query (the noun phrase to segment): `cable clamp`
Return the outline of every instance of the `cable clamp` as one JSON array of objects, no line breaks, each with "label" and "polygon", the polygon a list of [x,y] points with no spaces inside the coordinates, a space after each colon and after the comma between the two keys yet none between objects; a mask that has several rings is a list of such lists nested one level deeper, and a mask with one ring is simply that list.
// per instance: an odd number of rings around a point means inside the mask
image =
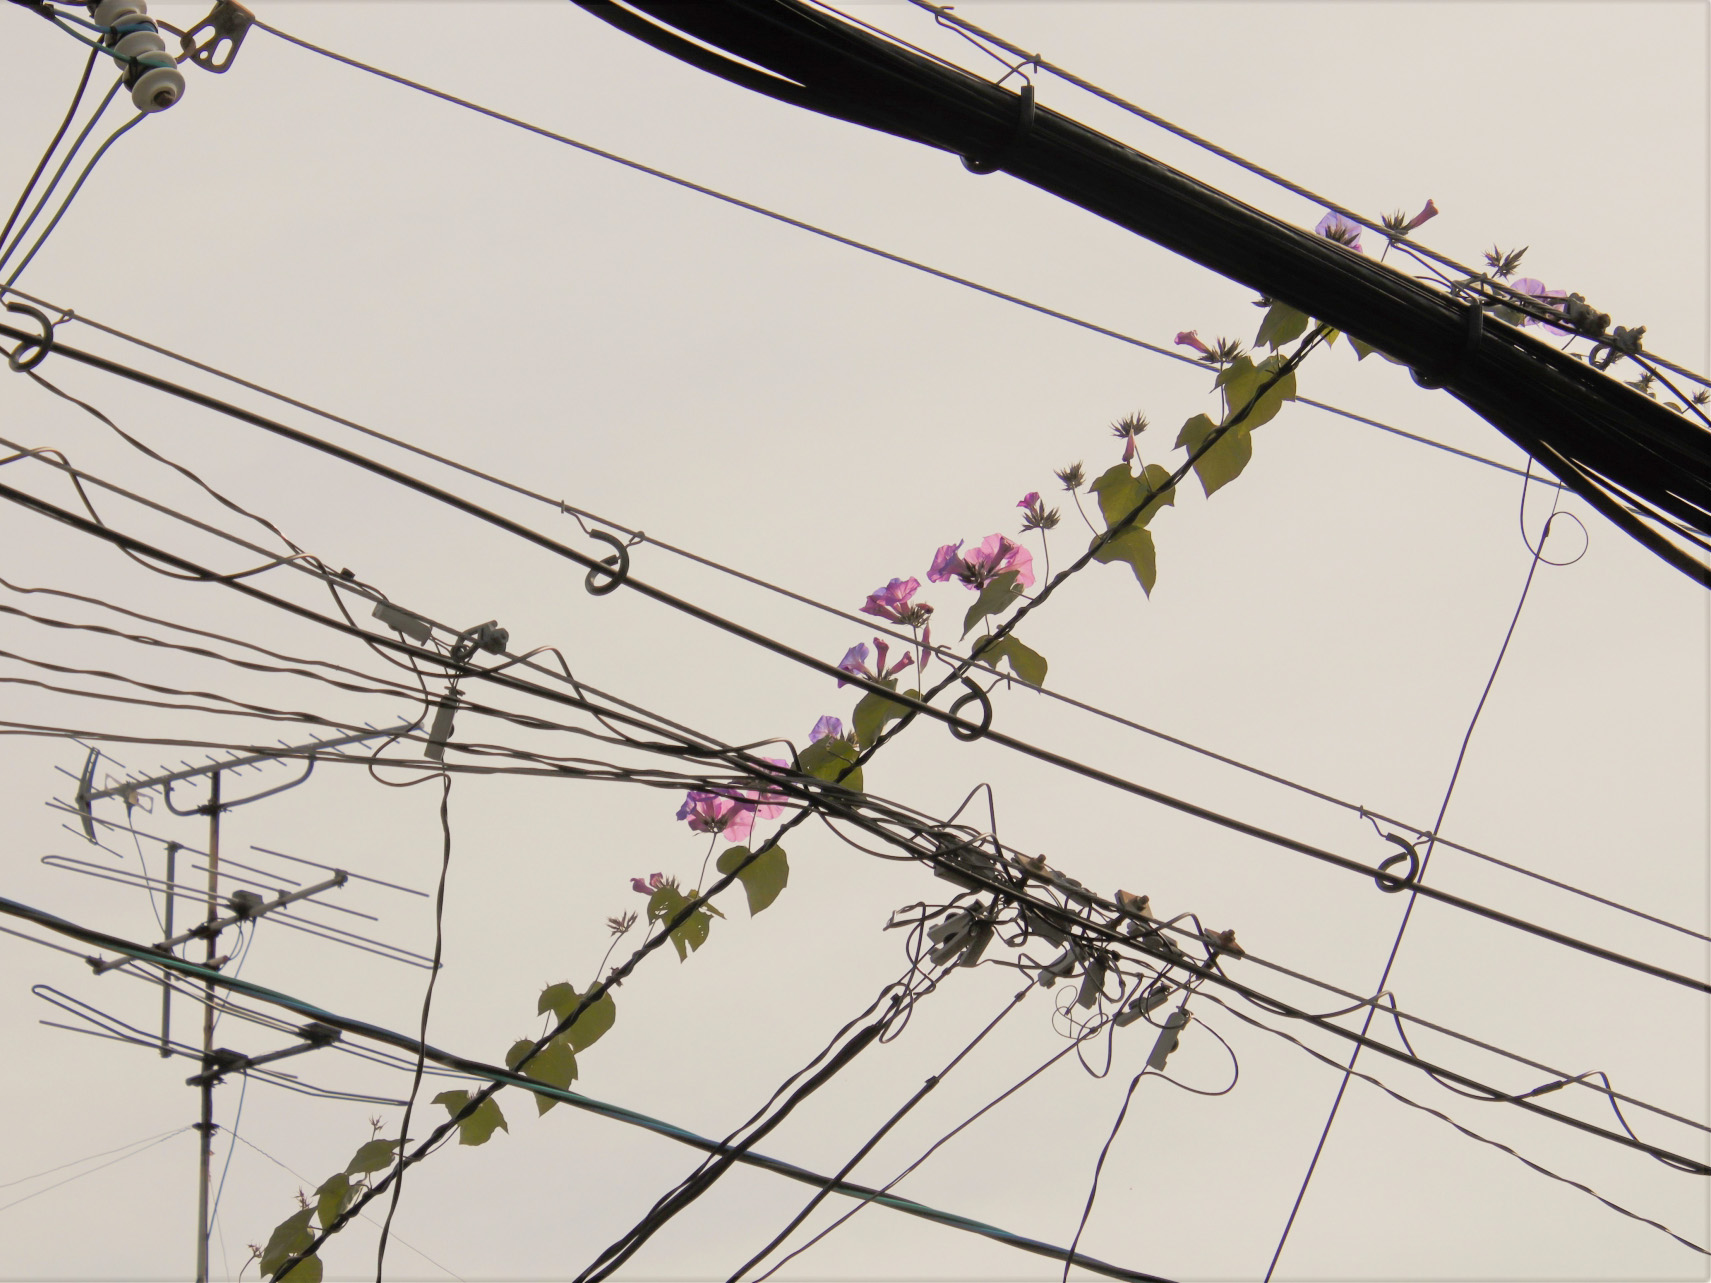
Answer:
[{"label": "cable clamp", "polygon": [[1597,342],[1588,354],[1588,363],[1595,369],[1604,370],[1622,356],[1635,356],[1641,351],[1641,341],[1646,329],[1645,325],[1631,328],[1617,326],[1611,338]]},{"label": "cable clamp", "polygon": [[[1374,879],[1379,890],[1388,893],[1398,893],[1414,885],[1420,873],[1420,861],[1416,847],[1394,833],[1385,833],[1385,839],[1399,847],[1402,852],[1388,858],[1380,863]],[[1400,878],[1387,872],[1393,867],[1405,861],[1408,866],[1407,873]]]},{"label": "cable clamp", "polygon": [[1429,389],[1443,388],[1456,379],[1467,360],[1473,356],[1483,335],[1483,309],[1478,299],[1470,299],[1465,303],[1464,318],[1465,325],[1462,346],[1454,352],[1446,363],[1429,370],[1412,369],[1412,377],[1418,386]]},{"label": "cable clamp", "polygon": [[[229,69],[254,19],[253,13],[235,0],[217,0],[213,10],[198,24],[179,37],[184,56],[204,70],[219,74]],[[198,43],[197,36],[208,31],[207,38]],[[227,45],[222,53],[221,44]]]},{"label": "cable clamp", "polygon": [[988,174],[998,171],[1024,141],[1031,130],[1035,114],[1035,92],[1032,83],[1023,83],[1018,94],[1018,114],[1012,136],[994,152],[984,157],[965,155],[961,158],[965,168],[975,174]]}]

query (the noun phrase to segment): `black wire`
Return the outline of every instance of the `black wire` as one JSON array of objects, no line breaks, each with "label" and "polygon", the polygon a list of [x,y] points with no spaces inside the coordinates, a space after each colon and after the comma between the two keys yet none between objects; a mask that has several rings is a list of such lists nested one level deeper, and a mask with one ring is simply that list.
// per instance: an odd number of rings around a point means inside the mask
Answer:
[{"label": "black wire", "polygon": [[[984,738],[1039,760],[1223,827],[1370,878],[1382,876],[1379,869],[1202,807],[992,729]],[[832,665],[631,578],[625,583],[643,594],[812,669],[886,696],[916,712],[951,723],[953,714],[839,671]],[[1702,992],[1711,992],[1711,983],[1640,961],[1424,884],[1414,884],[1410,892],[1603,959]],[[176,566],[219,578],[195,563],[95,523],[0,482],[0,497],[87,533]],[[244,581],[227,581],[224,586],[339,631],[360,632],[299,605],[272,595]],[[454,506],[480,514],[493,523],[526,532],[530,540],[593,568],[599,563],[467,501],[446,496]],[[574,697],[526,684],[506,674],[474,669],[477,676],[562,703],[580,705]],[[445,665],[447,659],[396,640],[362,633],[395,650]],[[889,741],[911,717],[907,715],[876,741],[875,748]],[[412,481],[413,486],[433,492],[436,488]],[[872,755],[869,748],[856,765]],[[241,417],[254,417],[232,408]]]},{"label": "black wire", "polygon": [[[11,242],[0,244],[0,270],[4,266],[35,222],[85,141],[122,85],[122,78],[113,83],[89,120],[80,131],[28,216],[16,229],[16,234]],[[0,289],[0,293],[11,292],[10,281]]]},{"label": "black wire", "polygon": [[[1425,877],[1429,864],[1436,831],[1441,828],[1456,786],[1473,733],[1505,658],[1542,557],[1549,530],[1548,522],[1533,553],[1524,585],[1497,656],[1463,737],[1432,833],[1428,837],[1415,882]],[[1339,1088],[1265,1275],[1269,1283],[1308,1189],[1362,1048],[1358,1043],[1351,1053],[1346,1072]],[[1407,903],[1375,991],[1382,991],[1387,984],[1418,897],[1411,889]],[[1360,1030],[1363,1036],[1368,1032],[1377,1009],[1369,1005]]]},{"label": "black wire", "polygon": [[66,132],[78,109],[100,52],[91,50],[73,96],[70,106],[33,172],[23,188],[16,204],[0,230],[0,246],[4,246],[24,205]]},{"label": "black wire", "polygon": [[[434,453],[423,448],[288,397],[94,321],[80,317],[83,322],[97,329],[268,396],[424,457],[577,516],[579,520],[584,516],[625,533],[635,540],[646,540],[664,550],[847,620],[874,627],[900,640],[913,644],[911,639],[886,629],[873,620],[844,611],[661,540],[649,538],[638,531],[631,531],[619,524],[553,500],[536,492]],[[1232,767],[1366,817],[1372,817],[1425,833],[1420,827],[1331,795],[1153,728],[1058,692],[1038,687],[1028,687],[1047,697]],[[1700,940],[1711,941],[1711,936],[1630,907],[1610,899],[1463,845],[1439,838],[1438,844],[1559,889],[1678,932],[1690,935]],[[1366,424],[1431,445],[1439,445],[1389,426],[1310,399],[1298,398],[1297,404],[1307,404],[1355,419]],[[1465,456],[1522,477],[1526,481],[1532,480],[1530,459],[1526,470],[1516,469],[1471,455]],[[77,476],[143,502],[149,502],[86,473],[73,472]],[[1198,365],[1197,361],[1165,350],[1153,349],[1174,359]],[[413,661],[403,665],[387,656],[388,662],[411,669],[422,682],[420,671]],[[324,571],[313,572],[298,563],[291,563],[300,569],[326,579],[331,584],[337,584]],[[48,308],[55,305],[26,294],[19,295]],[[1541,483],[1553,486],[1560,494],[1563,488],[1561,483],[1540,478]],[[236,540],[235,536],[206,527],[201,527],[226,538]],[[194,521],[181,513],[170,513],[182,520]],[[566,665],[565,671],[567,679],[576,684]],[[1440,444],[1438,448],[1450,449],[1455,453],[1465,453]],[[257,552],[264,551],[254,545],[244,544]],[[341,602],[341,611],[354,626],[347,610],[343,611]]]},{"label": "black wire", "polygon": [[[1144,1066],[1132,1079],[1124,1095],[1123,1101],[1111,1131],[1100,1151],[1095,1167],[1086,1204],[1069,1250],[1072,1256],[1076,1251],[1095,1202],[1100,1175],[1110,1149],[1122,1125],[1134,1093],[1141,1080],[1148,1072]],[[1069,1266],[1066,1260],[1062,1278],[1067,1283]]]},{"label": "black wire", "polygon": [[408,1102],[405,1107],[398,1145],[397,1179],[393,1182],[391,1199],[379,1236],[376,1263],[376,1283],[381,1283],[386,1247],[402,1190],[404,1174],[403,1166],[404,1150],[409,1141],[409,1127],[425,1068],[429,1017],[437,976],[442,964],[443,940],[443,915],[452,841],[449,819],[449,797],[452,782],[450,774],[443,774],[439,815],[443,837],[442,862],[434,906],[434,947],[431,966],[422,1004],[418,1050]]},{"label": "black wire", "polygon": [[922,1100],[1007,1016],[1013,1011],[1034,986],[1030,981],[1028,986],[1017,992],[998,1014],[936,1074],[932,1076],[865,1141],[842,1167],[765,1246],[731,1274],[728,1283],[736,1283],[782,1243],[812,1212],[835,1187],[846,1178],[866,1155]]}]

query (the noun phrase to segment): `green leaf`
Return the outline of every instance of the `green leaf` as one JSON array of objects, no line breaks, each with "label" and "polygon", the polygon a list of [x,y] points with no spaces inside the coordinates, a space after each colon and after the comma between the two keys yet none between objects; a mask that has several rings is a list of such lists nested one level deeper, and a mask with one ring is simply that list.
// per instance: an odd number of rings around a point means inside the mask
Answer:
[{"label": "green leaf", "polygon": [[[1194,462],[1194,469],[1207,497],[1242,473],[1252,457],[1252,445],[1248,425],[1244,422],[1231,428],[1203,455]],[[1205,414],[1193,417],[1184,424],[1176,445],[1186,448],[1192,456],[1217,427]]]},{"label": "green leaf", "polygon": [[1038,653],[1019,641],[1014,635],[1007,635],[999,641],[988,644],[988,638],[982,637],[975,645],[970,654],[996,668],[999,659],[1007,660],[1015,675],[1034,686],[1043,686],[1047,670],[1047,661]]},{"label": "green leaf", "polygon": [[1174,488],[1167,486],[1169,471],[1155,464],[1146,466],[1140,477],[1133,476],[1127,464],[1119,463],[1108,470],[1092,483],[1089,489],[1098,495],[1101,512],[1108,529],[1117,524],[1147,501],[1150,495],[1158,495],[1127,528],[1144,528],[1162,508],[1175,502]]},{"label": "green leaf", "polygon": [[[864,747],[871,747],[885,726],[890,722],[900,719],[911,710],[905,705],[875,693],[868,693],[857,705],[852,715],[852,722],[858,743]],[[910,697],[919,698],[919,692],[912,690],[905,693]],[[888,683],[890,689],[895,689],[895,681]]]},{"label": "green leaf", "polygon": [[[295,1212],[276,1227],[264,1248],[260,1261],[261,1274],[272,1275],[291,1257],[307,1249],[313,1241],[314,1235],[308,1225],[316,1209],[313,1205]],[[302,1268],[301,1264],[293,1272],[293,1278]]]},{"label": "green leaf", "polygon": [[1019,581],[1019,572],[1012,570],[997,575],[982,588],[965,616],[963,636],[967,634],[979,620],[1004,611],[1023,593]]},{"label": "green leaf", "polygon": [[[566,1088],[579,1076],[575,1055],[567,1035],[561,1035],[547,1044],[520,1072],[526,1077],[553,1087]],[[522,1039],[515,1042],[505,1055],[506,1067],[514,1070],[534,1045],[534,1040]],[[534,1098],[537,1106],[538,1114],[543,1114],[560,1102],[550,1097],[536,1094]]]},{"label": "green leaf", "polygon": [[[786,854],[782,848],[776,845],[760,855],[737,873],[746,893],[750,915],[754,916],[772,904],[788,883],[789,869]],[[750,855],[747,847],[731,847],[720,856],[715,865],[719,872],[728,874]]]},{"label": "green leaf", "polygon": [[[581,1052],[594,1043],[613,1026],[615,1019],[615,1003],[609,990],[584,1010],[564,1034],[574,1051]],[[561,982],[542,991],[538,1001],[537,1014],[543,1014],[550,1010],[561,1024],[574,1011],[584,995],[568,982]]]},{"label": "green leaf", "polygon": [[1095,560],[1104,563],[1123,562],[1131,566],[1140,585],[1149,596],[1156,579],[1156,555],[1151,531],[1132,527],[1107,542],[1094,554]]},{"label": "green leaf", "polygon": [[[689,952],[697,950],[706,941],[710,928],[710,915],[704,907],[691,913],[687,919],[670,932],[670,939],[681,961],[685,960]],[[650,897],[647,912],[648,921],[664,923],[670,921],[687,905],[692,897],[687,897],[675,887],[663,886]]]},{"label": "green leaf", "polygon": [[1300,336],[1306,330],[1310,317],[1282,302],[1274,302],[1265,315],[1253,345],[1256,349],[1262,344],[1267,344],[1274,350]]},{"label": "green leaf", "polygon": [[[857,792],[862,791],[862,768],[854,766],[860,751],[852,741],[828,735],[808,746],[799,756],[800,769],[806,774],[821,780],[834,783]],[[838,776],[851,767],[847,775]]]},{"label": "green leaf", "polygon": [[348,1176],[343,1171],[335,1174],[317,1188],[316,1216],[323,1230],[328,1228],[349,1202],[352,1190]]},{"label": "green leaf", "polygon": [[375,1139],[365,1143],[358,1150],[344,1170],[347,1176],[357,1176],[383,1170],[391,1165],[400,1142],[396,1140]]},{"label": "green leaf", "polygon": [[[458,1121],[459,1144],[477,1146],[487,1142],[497,1128],[508,1131],[508,1126],[495,1099],[489,1096],[468,1116]],[[434,1097],[432,1103],[444,1105],[454,1119],[468,1104],[472,1095],[466,1090],[448,1090]]]},{"label": "green leaf", "polygon": [[[1246,356],[1237,358],[1218,375],[1216,385],[1224,388],[1230,415],[1238,414],[1267,382],[1274,377],[1286,362],[1280,354],[1275,354],[1256,365]],[[1266,391],[1241,421],[1241,425],[1249,429],[1256,428],[1276,416],[1285,400],[1293,400],[1296,396],[1296,375],[1292,369]]]}]

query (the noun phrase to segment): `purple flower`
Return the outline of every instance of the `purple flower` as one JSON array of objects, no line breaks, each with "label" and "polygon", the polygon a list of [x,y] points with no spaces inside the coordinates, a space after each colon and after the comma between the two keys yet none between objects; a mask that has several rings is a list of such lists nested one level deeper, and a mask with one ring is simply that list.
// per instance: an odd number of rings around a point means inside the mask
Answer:
[{"label": "purple flower", "polygon": [[912,577],[906,580],[894,578],[884,587],[870,594],[860,610],[893,623],[908,625],[917,625],[923,622],[933,608],[925,603],[912,604],[911,599],[920,587],[920,581]]},{"label": "purple flower", "polygon": [[[762,779],[759,790],[749,790],[738,795],[739,804],[747,806],[763,819],[773,819],[783,813],[784,794],[771,787]],[[785,772],[790,765],[782,758],[769,757],[765,759]]]},{"label": "purple flower", "polygon": [[1315,233],[1332,241],[1358,252],[1362,251],[1360,240],[1361,226],[1336,213],[1327,213],[1315,226]]},{"label": "purple flower", "polygon": [[1038,492],[1030,492],[1025,495],[1017,502],[1016,506],[1025,509],[1030,509],[1039,503],[1040,499]]},{"label": "purple flower", "polygon": [[1177,345],[1189,346],[1204,356],[1211,356],[1212,352],[1199,337],[1196,331],[1181,331],[1176,334],[1173,342]]},{"label": "purple flower", "polygon": [[[894,676],[914,661],[914,657],[906,650],[901,658],[887,668],[887,660],[891,644],[880,637],[874,637],[875,661],[871,670],[867,664],[868,648],[866,643],[859,643],[848,651],[838,667],[841,671],[875,680],[884,680]],[[841,689],[846,683],[841,679],[838,684]]]},{"label": "purple flower", "polygon": [[961,555],[962,541],[939,548],[927,577],[935,582],[946,582],[954,578],[972,590],[981,590],[997,575],[1010,571],[1017,571],[1018,581],[1024,586],[1032,586],[1034,582],[1031,553],[1001,534],[992,534],[966,555]]},{"label": "purple flower", "polygon": [[690,791],[677,814],[677,818],[686,821],[691,831],[722,834],[731,842],[743,842],[751,832],[756,808],[741,799],[710,792]]},{"label": "purple flower", "polygon": [[639,893],[650,896],[665,884],[665,879],[661,873],[655,872],[646,880],[640,877],[632,877],[632,889]]},{"label": "purple flower", "polygon": [[[1556,300],[1564,300],[1567,296],[1566,291],[1549,289],[1538,278],[1515,278],[1509,282],[1509,287],[1520,293],[1528,296],[1548,308],[1560,310]],[[1539,324],[1556,333],[1569,333],[1566,329],[1522,314],[1519,323],[1523,326],[1534,324]]]},{"label": "purple flower", "polygon": [[837,716],[825,715],[818,720],[811,731],[810,740],[811,744],[827,738],[838,739],[844,738],[844,729],[841,721]]}]

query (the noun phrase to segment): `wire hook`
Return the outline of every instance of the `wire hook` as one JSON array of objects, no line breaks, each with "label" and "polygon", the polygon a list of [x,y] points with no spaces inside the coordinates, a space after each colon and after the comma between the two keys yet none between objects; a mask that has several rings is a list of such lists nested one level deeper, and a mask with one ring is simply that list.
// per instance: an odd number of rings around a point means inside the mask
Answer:
[{"label": "wire hook", "polygon": [[[964,677],[963,682],[969,693],[962,696],[951,705],[949,711],[952,719],[948,724],[951,734],[963,742],[971,742],[982,738],[990,728],[992,717],[992,707],[986,692],[970,679]],[[978,702],[981,709],[981,721],[977,724],[972,724],[961,719],[958,715],[960,710],[970,702]]]},{"label": "wire hook", "polygon": [[[1420,862],[1417,850],[1413,845],[1394,833],[1385,833],[1385,839],[1399,847],[1402,852],[1379,863],[1379,870],[1374,879],[1379,890],[1388,893],[1398,893],[1414,884],[1420,873]],[[1390,868],[1405,861],[1409,867],[1406,876],[1399,878],[1387,872]]]},{"label": "wire hook", "polygon": [[[42,330],[42,338],[22,340],[8,357],[9,367],[16,372],[26,372],[33,369],[43,361],[49,353],[54,339],[54,323],[40,310],[28,304],[9,302],[5,305],[7,311],[27,315],[38,322]],[[36,349],[31,355],[24,357],[19,356],[29,348]]]},{"label": "wire hook", "polygon": [[[601,531],[590,531],[590,537],[605,543],[615,549],[616,555],[603,558],[600,567],[591,568],[585,579],[585,587],[589,593],[596,596],[609,594],[621,586],[627,579],[630,568],[630,557],[627,544],[607,532]],[[597,576],[607,576],[602,580],[597,581]],[[601,569],[601,567],[615,567],[615,569]]]}]

